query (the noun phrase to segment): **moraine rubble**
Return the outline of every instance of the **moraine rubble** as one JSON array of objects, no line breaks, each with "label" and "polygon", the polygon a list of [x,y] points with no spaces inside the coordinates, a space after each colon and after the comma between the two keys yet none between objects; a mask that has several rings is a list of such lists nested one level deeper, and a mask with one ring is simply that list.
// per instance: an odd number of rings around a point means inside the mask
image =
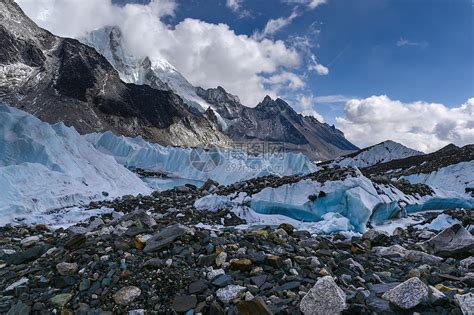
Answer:
[{"label": "moraine rubble", "polygon": [[[472,314],[474,299],[474,237],[469,230],[474,218],[472,210],[451,210],[443,212],[460,222],[442,231],[430,230],[427,226],[440,216],[441,212],[419,215],[424,219],[404,229],[396,228],[392,234],[371,229],[362,235],[334,234],[328,236],[312,235],[306,231],[298,231],[291,225],[241,227],[246,222],[228,210],[212,212],[195,210],[193,206],[195,199],[209,194],[208,188],[229,192],[232,188],[216,187],[216,183],[209,182],[201,189],[189,185],[144,197],[129,197],[90,206],[107,206],[124,215],[106,214],[68,228],[50,229],[46,225],[26,226],[7,226],[0,228],[0,313],[5,314],[166,314],[344,314],[400,314],[417,312],[421,314]],[[220,227],[212,229],[201,228],[202,224]],[[448,240],[457,237],[455,244]]]}]

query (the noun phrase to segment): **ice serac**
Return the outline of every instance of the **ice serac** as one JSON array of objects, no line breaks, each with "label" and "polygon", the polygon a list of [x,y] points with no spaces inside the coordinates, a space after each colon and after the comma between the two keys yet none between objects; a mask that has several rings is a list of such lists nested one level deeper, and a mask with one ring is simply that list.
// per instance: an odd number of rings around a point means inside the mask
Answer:
[{"label": "ice serac", "polygon": [[151,191],[137,176],[118,163],[111,157],[99,152],[74,129],[67,127],[61,123],[51,125],[43,122],[29,114],[5,105],[0,104],[0,171],[0,223],[12,222],[16,218],[25,218],[41,212],[76,205],[87,204],[92,200],[103,199],[107,196],[116,197],[128,194],[150,193]]},{"label": "ice serac", "polygon": [[374,165],[391,161],[424,154],[424,153],[406,147],[399,143],[389,140],[370,147],[368,147],[348,155],[342,156],[333,161],[329,165],[338,165],[342,167],[346,167],[350,166],[354,167],[363,168]]},{"label": "ice serac", "polygon": [[117,136],[110,132],[98,133],[84,136],[100,151],[113,156],[120,163],[129,168],[139,168],[163,173],[171,177],[203,181],[211,178],[221,184],[231,184],[242,180],[269,175],[283,176],[288,175],[301,175],[313,172],[318,169],[307,157],[299,153],[279,153],[256,156],[250,155],[238,150],[218,149],[218,148],[207,150],[196,148],[165,147],[160,145],[147,142],[142,137],[130,138],[122,136]]},{"label": "ice serac", "polygon": [[261,184],[256,187],[268,187],[251,190],[252,194],[242,193],[233,193],[226,195],[210,195],[196,201],[195,206],[198,210],[205,210],[232,209],[237,215],[251,223],[275,225],[286,221],[300,228],[310,229],[319,233],[327,233],[339,231],[352,231],[363,233],[368,223],[375,225],[404,216],[408,213],[426,210],[442,210],[452,208],[474,208],[474,200],[471,196],[451,191],[442,191],[423,186],[413,185],[405,181],[395,182],[376,182],[363,175],[358,169],[334,169],[329,168],[297,178],[291,177],[274,180],[270,187]]}]

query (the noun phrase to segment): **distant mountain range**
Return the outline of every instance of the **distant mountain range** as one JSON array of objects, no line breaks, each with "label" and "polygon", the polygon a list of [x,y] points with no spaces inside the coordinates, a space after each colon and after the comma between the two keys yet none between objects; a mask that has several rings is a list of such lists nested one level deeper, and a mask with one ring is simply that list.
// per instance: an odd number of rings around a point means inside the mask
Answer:
[{"label": "distant mountain range", "polygon": [[359,149],[345,138],[342,132],[311,117],[305,117],[295,112],[290,105],[280,99],[273,100],[268,96],[254,108],[243,106],[238,98],[228,93],[221,87],[206,90],[194,87],[166,59],[138,58],[130,55],[124,47],[120,30],[115,27],[108,27],[91,33],[79,40],[58,37],[39,27],[27,17],[14,1],[7,0],[0,3],[0,99],[33,114],[44,121],[52,123],[63,121],[66,125],[73,126],[81,133],[110,131],[128,136],[140,135],[150,141],[168,145],[200,147],[218,146],[227,147],[236,144],[262,142],[276,143],[291,151],[303,152],[314,160],[327,160]]}]

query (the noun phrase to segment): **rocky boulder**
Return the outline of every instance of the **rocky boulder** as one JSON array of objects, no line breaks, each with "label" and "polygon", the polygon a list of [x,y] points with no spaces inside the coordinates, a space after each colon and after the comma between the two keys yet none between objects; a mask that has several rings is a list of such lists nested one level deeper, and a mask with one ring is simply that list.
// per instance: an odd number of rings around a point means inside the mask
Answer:
[{"label": "rocky boulder", "polygon": [[382,298],[389,301],[393,304],[402,309],[410,309],[424,302],[428,301],[429,297],[429,290],[426,284],[425,284],[418,278],[414,277],[398,285],[392,289],[383,294]]},{"label": "rocky boulder", "polygon": [[306,315],[319,315],[340,314],[346,307],[346,295],[342,289],[337,285],[331,276],[326,276],[319,279],[316,283],[302,299],[300,305],[300,310]]},{"label": "rocky boulder", "polygon": [[461,224],[456,224],[444,230],[429,240],[420,244],[419,245],[421,249],[431,254],[434,254],[443,257],[468,257],[474,254],[474,238]]}]

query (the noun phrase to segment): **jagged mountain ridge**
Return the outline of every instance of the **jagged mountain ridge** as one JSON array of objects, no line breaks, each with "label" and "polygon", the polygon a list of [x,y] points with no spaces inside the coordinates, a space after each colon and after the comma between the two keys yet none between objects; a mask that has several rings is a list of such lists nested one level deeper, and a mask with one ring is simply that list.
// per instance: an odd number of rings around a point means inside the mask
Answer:
[{"label": "jagged mountain ridge", "polygon": [[109,130],[129,136],[143,135],[146,139],[164,144],[191,146],[226,145],[230,140],[219,131],[219,126],[205,115],[197,113],[186,105],[180,97],[171,91],[123,82],[118,73],[108,61],[94,49],[74,39],[60,38],[39,27],[26,16],[18,5],[13,0],[8,0],[0,2],[0,40],[2,44],[0,48],[0,99],[33,114],[44,121],[52,123],[62,121],[69,126],[73,126],[81,133],[97,132]]},{"label": "jagged mountain ridge", "polygon": [[325,160],[334,158],[342,154],[346,154],[358,149],[348,141],[340,131],[311,117],[305,117],[295,112],[290,105],[280,99],[274,101],[267,96],[257,107],[253,108],[242,105],[238,97],[226,92],[222,87],[211,89],[196,88],[166,60],[160,57],[152,58],[148,57],[138,58],[128,54],[119,27],[106,27],[89,33],[79,40],[94,47],[107,58],[118,71],[123,80],[139,84],[145,84],[157,89],[172,90],[183,98],[187,104],[202,112],[211,108],[224,133],[237,142],[277,142],[283,144],[288,151],[295,151],[302,152],[316,160]]},{"label": "jagged mountain ridge", "polygon": [[359,149],[347,140],[342,132],[327,124],[319,122],[316,118],[299,114],[287,103],[281,99],[273,100],[268,96],[254,108],[242,105],[237,97],[226,92],[221,86],[216,89],[207,89],[197,88],[197,93],[213,107],[225,121],[226,125],[225,133],[234,140],[241,141],[259,141],[278,142],[283,144],[287,150],[302,152],[315,160],[327,160]]}]

